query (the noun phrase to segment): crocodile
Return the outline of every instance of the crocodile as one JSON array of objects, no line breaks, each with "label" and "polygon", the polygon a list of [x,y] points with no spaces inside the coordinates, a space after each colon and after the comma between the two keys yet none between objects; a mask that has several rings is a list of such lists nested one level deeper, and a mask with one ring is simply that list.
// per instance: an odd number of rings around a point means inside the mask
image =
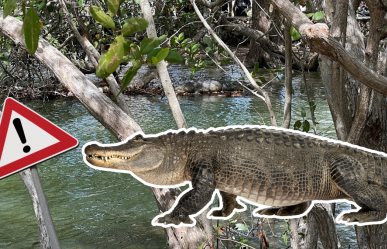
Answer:
[{"label": "crocodile", "polygon": [[380,224],[387,220],[387,154],[377,151],[340,141],[298,131],[268,126],[229,126],[204,130],[195,128],[172,130],[153,135],[138,133],[121,143],[104,145],[93,142],[86,144],[83,148],[84,159],[87,164],[95,169],[129,173],[145,184],[154,187],[176,187],[189,183],[190,187],[180,195],[175,204],[169,211],[155,217],[152,223],[160,226],[194,225],[196,221],[194,217],[204,211],[214,200],[214,194],[218,194],[220,207],[211,210],[207,216],[211,218],[228,218],[236,212],[245,210],[245,202],[259,206],[264,204],[266,208],[258,208],[253,211],[254,216],[285,218],[300,217],[307,214],[315,202],[330,202],[345,201],[356,203],[359,209],[341,213],[339,223],[363,225]]}]

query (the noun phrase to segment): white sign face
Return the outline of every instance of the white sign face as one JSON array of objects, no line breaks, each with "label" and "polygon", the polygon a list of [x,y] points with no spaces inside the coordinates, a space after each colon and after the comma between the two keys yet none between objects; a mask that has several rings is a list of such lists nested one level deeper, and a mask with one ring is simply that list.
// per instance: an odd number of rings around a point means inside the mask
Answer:
[{"label": "white sign face", "polygon": [[[50,146],[59,142],[59,140],[54,137],[47,132],[30,121],[14,111],[13,111],[11,115],[11,123],[9,126],[5,141],[3,151],[1,156],[0,154],[0,167],[6,165],[10,163],[18,160],[28,155],[32,154]],[[22,126],[14,125],[13,121],[19,119]],[[25,138],[26,139],[20,139],[21,131]],[[16,127],[18,127],[18,132],[16,128]]]}]

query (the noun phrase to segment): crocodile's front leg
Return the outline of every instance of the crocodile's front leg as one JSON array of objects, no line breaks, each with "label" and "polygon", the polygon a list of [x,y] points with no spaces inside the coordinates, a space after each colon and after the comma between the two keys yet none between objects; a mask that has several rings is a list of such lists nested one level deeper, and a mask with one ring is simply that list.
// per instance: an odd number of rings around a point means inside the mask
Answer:
[{"label": "crocodile's front leg", "polygon": [[177,206],[169,213],[163,216],[158,219],[157,223],[171,225],[179,225],[180,223],[189,224],[194,224],[194,220],[188,216],[196,214],[204,208],[210,201],[212,196],[215,189],[214,175],[211,165],[206,163],[198,163],[191,167],[192,181],[192,189],[184,194],[179,200]]},{"label": "crocodile's front leg", "polygon": [[347,155],[329,155],[328,159],[330,163],[331,171],[331,176],[336,185],[353,199],[361,208],[359,211],[349,213],[342,215],[342,220],[348,222],[358,222],[360,223],[381,221],[386,218],[387,208],[387,192],[385,188],[372,183],[369,183],[367,177],[367,173],[362,165],[358,161]]}]

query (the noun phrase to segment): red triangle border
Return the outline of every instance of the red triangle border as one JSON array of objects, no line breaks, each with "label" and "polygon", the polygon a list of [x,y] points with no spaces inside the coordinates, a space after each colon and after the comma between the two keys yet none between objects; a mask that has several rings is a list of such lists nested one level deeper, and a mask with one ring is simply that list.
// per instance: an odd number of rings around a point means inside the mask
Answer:
[{"label": "red triangle border", "polygon": [[0,161],[3,151],[12,113],[14,111],[45,131],[60,141],[57,143],[26,156],[10,163],[0,167],[0,179],[10,175],[48,159],[73,148],[77,147],[78,143],[77,139],[72,136],[57,126],[34,111],[25,106],[9,96],[4,103],[0,124]]}]

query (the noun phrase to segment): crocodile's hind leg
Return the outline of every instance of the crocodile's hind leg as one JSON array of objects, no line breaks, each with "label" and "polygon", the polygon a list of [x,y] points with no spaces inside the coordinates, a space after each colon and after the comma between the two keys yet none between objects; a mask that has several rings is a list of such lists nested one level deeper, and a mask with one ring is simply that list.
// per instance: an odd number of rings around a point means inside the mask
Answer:
[{"label": "crocodile's hind leg", "polygon": [[179,225],[180,223],[189,224],[193,224],[193,220],[188,216],[197,213],[207,205],[211,199],[213,193],[215,189],[214,176],[213,171],[211,166],[207,164],[197,164],[193,167],[191,167],[192,179],[192,189],[181,197],[176,207],[172,211],[172,212],[163,216],[159,217],[157,223],[172,224]]},{"label": "crocodile's hind leg", "polygon": [[277,216],[294,216],[303,214],[310,207],[311,203],[312,202],[304,202],[296,205],[288,206],[287,206],[275,208],[276,207],[270,208],[262,209],[255,212],[254,214],[256,214],[270,216],[276,215]]},{"label": "crocodile's hind leg", "polygon": [[347,155],[330,155],[328,159],[331,167],[331,175],[332,179],[342,191],[351,197],[361,208],[359,211],[347,213],[342,216],[342,221],[363,223],[366,222],[374,222],[381,221],[386,218],[387,208],[387,191],[384,187],[368,182],[367,173],[362,165],[358,161]]},{"label": "crocodile's hind leg", "polygon": [[221,198],[222,200],[223,206],[221,210],[216,210],[211,213],[210,216],[217,217],[227,217],[232,214],[234,210],[243,210],[244,208],[243,206],[239,204],[236,200],[237,196],[233,194],[225,193],[227,192],[220,191]]}]

